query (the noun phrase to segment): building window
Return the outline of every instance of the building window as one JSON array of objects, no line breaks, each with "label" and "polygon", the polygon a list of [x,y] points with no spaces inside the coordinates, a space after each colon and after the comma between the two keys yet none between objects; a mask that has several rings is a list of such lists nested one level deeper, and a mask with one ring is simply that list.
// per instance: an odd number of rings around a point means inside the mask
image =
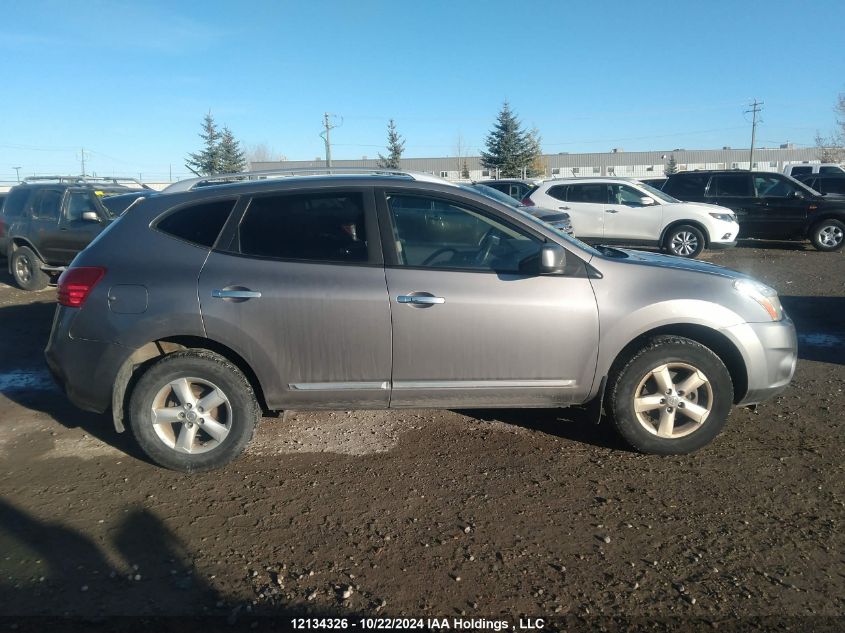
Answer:
[{"label": "building window", "polygon": [[593,167],[593,173],[596,174],[600,173],[600,168],[598,167]]},{"label": "building window", "polygon": [[646,171],[650,171],[648,172],[654,171],[654,167],[653,165],[646,167]]},{"label": "building window", "polygon": [[579,167],[575,167],[571,169],[573,174],[576,174],[580,173],[580,169]]},{"label": "building window", "polygon": [[448,178],[449,176],[449,172],[447,171],[440,171],[440,177],[443,178]]},{"label": "building window", "polygon": [[738,164],[737,162],[733,162],[731,165],[732,170],[733,169],[737,169],[739,165]]},{"label": "building window", "polygon": [[486,170],[482,170],[482,177],[490,177],[490,170],[488,169],[484,169]]},{"label": "building window", "polygon": [[607,170],[608,174],[615,174],[615,168],[613,167],[608,167]]},{"label": "building window", "polygon": [[773,161],[770,161],[769,163],[769,167],[772,168],[776,168],[777,166],[777,162]]},{"label": "building window", "polygon": [[551,173],[553,174],[551,175],[559,175],[560,173],[560,168],[553,168]]}]

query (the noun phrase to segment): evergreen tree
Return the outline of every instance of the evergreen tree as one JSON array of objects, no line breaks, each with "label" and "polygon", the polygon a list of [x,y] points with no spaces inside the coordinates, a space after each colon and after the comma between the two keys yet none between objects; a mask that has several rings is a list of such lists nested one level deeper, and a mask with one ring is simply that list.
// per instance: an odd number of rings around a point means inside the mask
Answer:
[{"label": "evergreen tree", "polygon": [[464,159],[462,164],[461,171],[461,178],[466,179],[470,179],[470,174],[468,166],[468,163],[466,159]]},{"label": "evergreen tree", "polygon": [[220,134],[210,111],[205,116],[201,132],[199,135],[203,140],[203,148],[198,152],[189,154],[188,158],[185,165],[190,171],[199,176],[206,176],[220,173],[221,169],[221,159],[219,142],[220,140]]},{"label": "evergreen tree", "polygon": [[388,124],[388,145],[387,143],[388,156],[386,157],[379,153],[378,167],[388,169],[399,169],[401,156],[404,150],[405,141],[397,131],[395,121],[391,118]]},{"label": "evergreen tree", "polygon": [[488,168],[497,169],[500,177],[522,177],[524,168],[529,168],[532,161],[535,148],[529,135],[522,130],[519,120],[510,108],[509,102],[505,101],[500,111],[493,129],[488,135],[486,141],[486,151],[481,151],[481,161],[483,166]]},{"label": "evergreen tree", "polygon": [[241,172],[246,169],[246,162],[244,152],[228,127],[224,126],[220,137],[219,146],[219,150],[222,173],[232,173]]},{"label": "evergreen tree", "polygon": [[665,168],[665,175],[670,175],[674,174],[678,172],[677,163],[675,158],[673,154],[671,154],[669,160]]}]

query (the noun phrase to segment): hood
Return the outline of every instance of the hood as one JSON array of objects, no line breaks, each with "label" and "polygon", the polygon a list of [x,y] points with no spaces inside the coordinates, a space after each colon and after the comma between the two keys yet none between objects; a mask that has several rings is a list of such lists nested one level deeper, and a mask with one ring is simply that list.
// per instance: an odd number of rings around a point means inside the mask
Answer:
[{"label": "hood", "polygon": [[521,206],[520,209],[534,216],[547,222],[552,220],[557,221],[567,219],[571,216],[568,213],[549,208],[533,206]]},{"label": "hood", "polygon": [[700,202],[686,202],[682,201],[682,202],[664,204],[665,207],[682,206],[686,208],[690,208],[697,209],[705,213],[727,213],[735,215],[733,211],[729,208],[713,204]]},{"label": "hood", "polygon": [[721,266],[704,261],[642,251],[601,246],[600,250],[607,256],[617,262],[635,265],[668,269],[673,269],[691,272],[705,273],[728,278],[750,278],[746,274]]}]

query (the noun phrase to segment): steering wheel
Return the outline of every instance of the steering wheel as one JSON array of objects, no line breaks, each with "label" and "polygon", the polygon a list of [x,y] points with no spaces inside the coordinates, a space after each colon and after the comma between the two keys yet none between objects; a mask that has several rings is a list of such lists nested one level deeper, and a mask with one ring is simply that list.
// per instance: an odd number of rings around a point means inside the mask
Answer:
[{"label": "steering wheel", "polygon": [[427,266],[441,255],[445,253],[458,253],[457,249],[450,247],[443,247],[438,249],[432,253],[422,262],[421,266]]},{"label": "steering wheel", "polygon": [[499,240],[498,232],[495,228],[491,228],[484,235],[479,242],[479,249],[474,259],[474,263],[478,265],[485,263],[491,254],[493,248]]}]

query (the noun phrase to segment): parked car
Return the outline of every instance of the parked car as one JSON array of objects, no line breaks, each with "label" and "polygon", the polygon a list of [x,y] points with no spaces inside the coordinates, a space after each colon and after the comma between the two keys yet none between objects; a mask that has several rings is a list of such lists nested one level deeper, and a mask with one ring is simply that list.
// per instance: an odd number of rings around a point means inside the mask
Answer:
[{"label": "parked car", "polygon": [[534,206],[527,206],[498,190],[487,186],[481,183],[475,183],[466,187],[467,188],[524,212],[528,213],[557,229],[561,230],[570,235],[574,234],[570,217],[568,213]]},{"label": "parked car", "polygon": [[815,191],[830,196],[845,196],[845,173],[841,174],[811,174],[799,176],[795,178]]},{"label": "parked car", "polygon": [[638,178],[639,181],[652,187],[659,190],[662,189],[663,183],[664,185],[668,177],[653,177],[651,178]]},{"label": "parked car", "polygon": [[794,178],[812,174],[845,174],[845,168],[841,165],[834,163],[817,163],[813,164],[792,164],[784,166],[783,173]]},{"label": "parked car", "polygon": [[708,202],[732,209],[736,213],[740,226],[739,237],[778,239],[810,239],[817,250],[834,251],[842,248],[845,235],[845,201],[825,197],[794,179],[776,172],[733,171],[703,171],[683,172],[671,175],[663,188],[664,192],[684,200]]},{"label": "parked car", "polygon": [[522,201],[543,179],[497,179],[495,180],[485,180],[480,183],[498,190],[508,195],[518,201]]},{"label": "parked car", "polygon": [[119,216],[140,197],[147,197],[156,193],[149,189],[143,189],[109,196],[102,199],[103,204],[113,216]]},{"label": "parked car", "polygon": [[9,272],[18,286],[25,290],[38,290],[47,286],[51,278],[56,275],[107,226],[114,216],[103,204],[102,197],[131,190],[114,179],[92,179],[72,177],[41,177],[28,179],[11,189],[0,216],[0,245],[7,257]]},{"label": "parked car", "polygon": [[597,421],[602,405],[623,437],[639,450],[662,454],[688,453],[709,444],[726,423],[732,404],[749,405],[772,397],[788,386],[796,364],[796,332],[772,289],[740,273],[703,262],[586,245],[511,207],[430,176],[372,174],[290,177],[215,186],[202,178],[136,203],[78,257],[59,280],[58,304],[46,352],[47,364],[74,404],[100,413],[111,407],[117,431],[128,425],[142,449],[156,463],[185,472],[219,468],[244,451],[263,410],[363,408],[563,407],[584,404]]},{"label": "parked car", "polygon": [[571,216],[575,236],[586,241],[617,244],[660,246],[672,255],[695,258],[706,248],[724,248],[734,246],[738,230],[736,219],[730,210],[707,205],[684,203],[637,180],[609,177],[558,179],[544,181],[522,202],[567,211]]}]

